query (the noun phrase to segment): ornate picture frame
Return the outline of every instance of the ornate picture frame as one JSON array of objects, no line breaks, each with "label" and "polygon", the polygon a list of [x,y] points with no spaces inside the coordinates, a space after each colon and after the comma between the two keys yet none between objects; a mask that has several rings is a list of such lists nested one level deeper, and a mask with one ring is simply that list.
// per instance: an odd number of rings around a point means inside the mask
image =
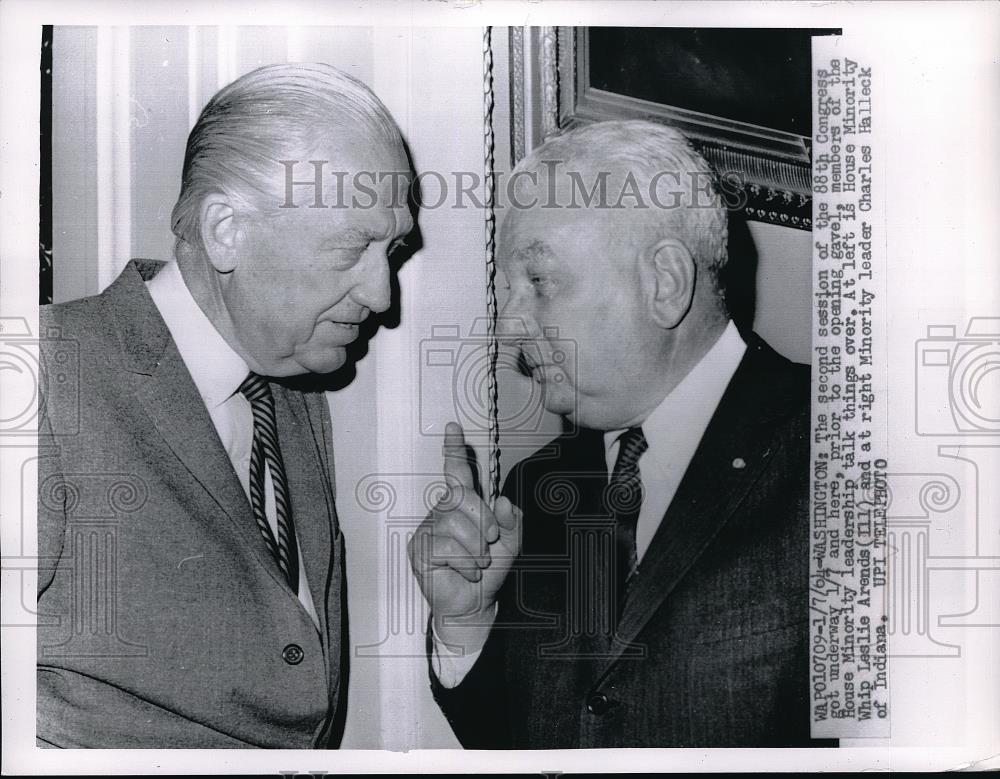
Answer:
[{"label": "ornate picture frame", "polygon": [[641,118],[664,122],[680,129],[718,171],[743,182],[743,213],[747,219],[805,230],[811,230],[811,136],[596,88],[590,81],[590,27],[511,27],[510,32],[511,90],[511,149],[514,163],[551,135],[587,122],[611,119]]}]

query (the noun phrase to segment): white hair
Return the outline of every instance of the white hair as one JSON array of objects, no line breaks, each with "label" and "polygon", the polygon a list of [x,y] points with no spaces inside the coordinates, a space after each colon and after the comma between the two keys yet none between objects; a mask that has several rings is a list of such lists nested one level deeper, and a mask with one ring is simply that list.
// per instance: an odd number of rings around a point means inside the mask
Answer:
[{"label": "white hair", "polygon": [[[718,296],[722,296],[719,275],[727,260],[728,227],[727,212],[718,190],[716,175],[707,162],[677,129],[647,120],[623,120],[591,123],[552,137],[525,157],[510,174],[512,182],[521,172],[535,175],[556,170],[558,175],[601,174],[612,173],[621,178],[630,177],[637,183],[642,197],[646,199],[646,224],[655,237],[670,237],[679,240],[689,251],[698,267],[705,271]],[[658,193],[664,189],[663,184],[669,184],[672,197],[665,200],[658,195],[654,202],[669,203],[671,208],[651,204],[649,194],[652,187]]]},{"label": "white hair", "polygon": [[385,106],[364,83],[329,65],[321,63],[289,63],[263,66],[246,74],[222,89],[206,104],[188,138],[179,197],[172,211],[171,228],[177,239],[177,252],[185,245],[200,248],[200,201],[209,192],[224,192],[244,213],[265,214],[285,201],[275,184],[285,179],[275,175],[279,159],[295,159],[314,149],[335,127],[351,127],[374,143],[381,143],[389,150],[403,147],[399,130]]}]

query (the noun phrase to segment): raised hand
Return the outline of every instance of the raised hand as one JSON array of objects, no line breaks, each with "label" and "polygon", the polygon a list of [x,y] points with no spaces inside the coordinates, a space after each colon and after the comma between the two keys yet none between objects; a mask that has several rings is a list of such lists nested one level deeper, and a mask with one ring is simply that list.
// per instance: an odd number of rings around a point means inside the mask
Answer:
[{"label": "raised hand", "polygon": [[423,593],[430,604],[438,636],[448,644],[460,644],[469,649],[484,642],[488,632],[498,591],[503,583],[520,548],[521,511],[505,497],[500,497],[492,510],[476,491],[472,467],[467,456],[463,428],[454,422],[447,424],[445,433],[443,474],[448,489],[418,528],[409,544],[410,561]]}]

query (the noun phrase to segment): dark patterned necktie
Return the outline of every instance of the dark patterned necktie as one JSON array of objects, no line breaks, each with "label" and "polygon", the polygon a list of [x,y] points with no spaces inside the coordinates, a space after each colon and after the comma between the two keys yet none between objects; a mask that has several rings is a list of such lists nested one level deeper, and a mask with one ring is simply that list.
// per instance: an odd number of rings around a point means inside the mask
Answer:
[{"label": "dark patterned necktie", "polygon": [[[269,550],[277,561],[291,589],[298,594],[298,553],[285,472],[278,440],[274,402],[268,382],[263,378],[251,372],[238,389],[251,404],[253,416],[253,438],[251,454],[249,480],[251,503],[255,520]],[[277,523],[277,539],[272,532],[265,511],[265,463],[270,472],[273,488]]]},{"label": "dark patterned necktie", "polygon": [[615,577],[617,613],[620,617],[627,595],[630,583],[638,568],[636,540],[636,528],[643,497],[643,489],[638,466],[639,459],[646,450],[648,445],[641,428],[637,427],[626,431],[619,437],[619,450],[609,484],[609,505],[615,517],[615,543],[616,573]]}]

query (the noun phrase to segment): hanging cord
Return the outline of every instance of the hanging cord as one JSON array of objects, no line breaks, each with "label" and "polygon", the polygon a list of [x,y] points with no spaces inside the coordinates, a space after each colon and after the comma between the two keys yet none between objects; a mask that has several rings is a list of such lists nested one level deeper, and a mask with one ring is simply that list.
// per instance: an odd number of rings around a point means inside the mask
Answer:
[{"label": "hanging cord", "polygon": [[496,218],[494,204],[494,161],[495,139],[493,125],[494,91],[493,78],[492,27],[486,26],[483,33],[484,136],[484,171],[485,195],[484,199],[485,235],[485,260],[487,275],[487,347],[488,369],[487,373],[488,433],[488,477],[489,491],[488,502],[492,507],[500,491],[500,463],[497,370],[499,346],[496,336],[497,313],[495,249]]}]

